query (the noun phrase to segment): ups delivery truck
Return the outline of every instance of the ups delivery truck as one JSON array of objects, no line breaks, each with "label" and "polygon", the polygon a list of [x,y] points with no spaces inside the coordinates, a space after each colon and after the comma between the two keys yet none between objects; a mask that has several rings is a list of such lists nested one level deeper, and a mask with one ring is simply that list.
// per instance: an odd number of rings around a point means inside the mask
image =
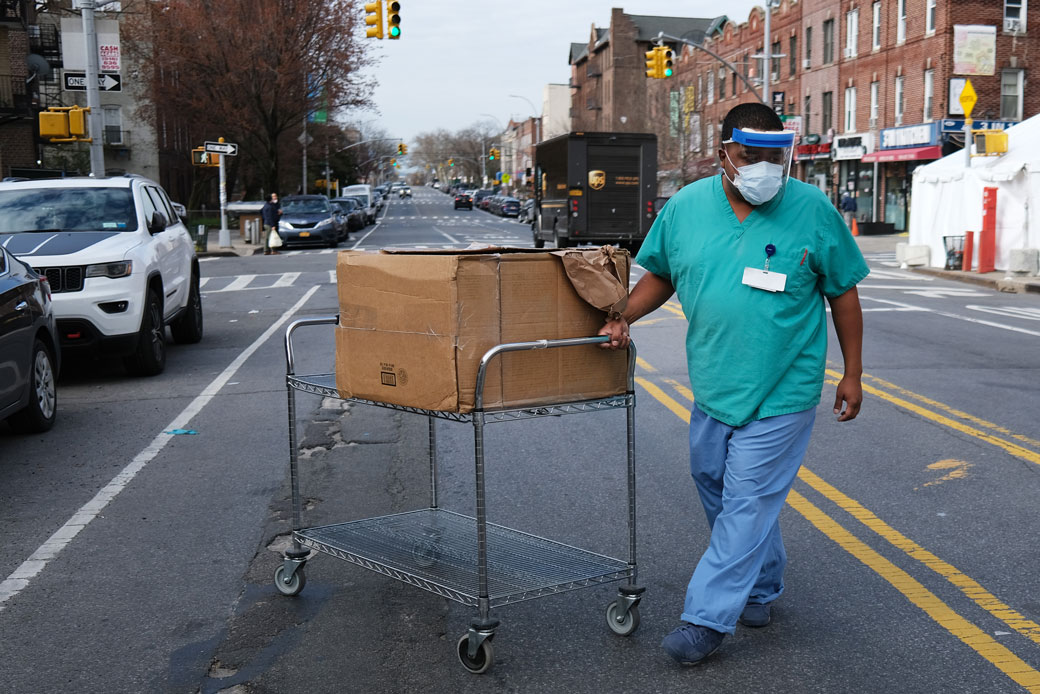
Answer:
[{"label": "ups delivery truck", "polygon": [[561,248],[585,243],[619,245],[635,252],[647,234],[655,216],[654,204],[657,188],[657,142],[654,134],[592,132],[574,132],[538,143],[535,152],[535,215],[533,230],[535,247],[542,248],[548,240]]}]

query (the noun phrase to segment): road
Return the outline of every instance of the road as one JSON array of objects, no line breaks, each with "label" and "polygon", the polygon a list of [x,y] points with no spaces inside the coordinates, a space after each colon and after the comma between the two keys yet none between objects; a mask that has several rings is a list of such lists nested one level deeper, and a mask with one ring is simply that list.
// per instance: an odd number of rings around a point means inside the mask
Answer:
[{"label": "road", "polygon": [[[642,625],[628,639],[609,634],[602,614],[617,592],[610,584],[496,609],[495,667],[484,676],[467,675],[453,653],[475,611],[327,556],[308,562],[306,589],[294,599],[277,595],[271,579],[290,527],[283,333],[288,320],[336,313],[335,252],[322,249],[291,250],[276,256],[209,259],[202,263],[206,334],[200,346],[171,346],[164,375],[134,380],[109,363],[72,364],[61,377],[58,425],[42,437],[17,437],[0,426],[0,621],[4,690],[20,692],[603,692],[745,691],[750,692],[1040,692],[1040,599],[1037,595],[1035,499],[1040,482],[1040,297],[1002,293],[898,270],[892,238],[860,238],[873,272],[860,288],[865,314],[865,404],[859,420],[838,424],[830,410],[841,361],[832,335],[828,376],[809,453],[781,519],[790,558],[786,590],[765,630],[738,629],[709,663],[691,670],[674,666],[657,644],[677,623],[688,577],[708,538],[688,469],[685,429],[691,403],[682,344],[685,323],[675,299],[633,327],[641,358],[637,367],[638,545]],[[624,413],[617,411],[488,425],[488,507],[491,521],[613,556],[626,555]],[[429,487],[424,418],[304,394],[297,398],[305,525],[320,525],[427,506]],[[379,224],[355,235],[343,248],[531,245],[528,227],[478,211],[454,210],[447,195],[417,187],[411,200],[392,199]],[[473,432],[467,424],[438,423],[439,499],[442,507],[473,514]],[[334,357],[331,331],[311,327],[299,346],[299,373],[329,371]]]}]

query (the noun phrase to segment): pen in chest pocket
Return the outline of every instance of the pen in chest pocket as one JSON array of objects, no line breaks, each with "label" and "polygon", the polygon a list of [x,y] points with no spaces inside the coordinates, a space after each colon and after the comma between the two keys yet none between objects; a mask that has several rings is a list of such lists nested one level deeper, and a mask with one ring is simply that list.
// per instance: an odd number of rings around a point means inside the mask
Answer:
[{"label": "pen in chest pocket", "polygon": [[807,252],[808,252],[807,248],[805,249],[804,249],[802,258],[799,264],[800,266],[803,265],[807,256]]}]

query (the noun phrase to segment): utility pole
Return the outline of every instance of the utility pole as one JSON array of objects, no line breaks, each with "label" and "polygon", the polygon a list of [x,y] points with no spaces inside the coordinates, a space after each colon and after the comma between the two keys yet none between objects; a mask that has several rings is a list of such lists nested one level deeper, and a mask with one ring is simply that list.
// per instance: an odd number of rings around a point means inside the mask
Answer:
[{"label": "utility pole", "polygon": [[771,63],[772,59],[771,50],[771,9],[773,0],[766,0],[765,7],[763,59],[763,99],[767,106],[773,107],[771,88]]},{"label": "utility pole", "polygon": [[302,147],[302,185],[301,190],[302,194],[307,194],[308,185],[307,172],[307,152],[308,144],[307,123],[309,116],[309,112],[303,117],[303,126],[301,139],[303,144]]},{"label": "utility pole", "polygon": [[[90,151],[91,175],[96,178],[105,176],[105,170],[103,149],[99,81],[98,48],[94,13],[98,3],[94,0],[78,0],[81,9],[86,51],[86,78],[87,105],[89,109],[88,132],[90,139]],[[110,2],[101,2],[102,7]]]}]

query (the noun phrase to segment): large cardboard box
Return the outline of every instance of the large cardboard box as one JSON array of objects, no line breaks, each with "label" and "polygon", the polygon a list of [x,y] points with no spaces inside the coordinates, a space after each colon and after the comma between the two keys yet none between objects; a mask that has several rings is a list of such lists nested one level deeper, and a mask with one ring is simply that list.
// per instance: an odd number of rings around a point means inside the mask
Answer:
[{"label": "large cardboard box", "polygon": [[[438,411],[468,412],[474,409],[474,392],[480,358],[494,345],[511,342],[595,336],[604,323],[606,313],[579,296],[576,286],[602,306],[622,307],[627,294],[630,259],[626,252],[608,248],[558,252],[503,249],[463,252],[340,252],[337,263],[340,321],[336,331],[336,382],[340,395]],[[493,409],[601,398],[627,391],[627,353],[590,345],[509,353],[496,358],[489,367],[484,392],[484,408]]]}]

